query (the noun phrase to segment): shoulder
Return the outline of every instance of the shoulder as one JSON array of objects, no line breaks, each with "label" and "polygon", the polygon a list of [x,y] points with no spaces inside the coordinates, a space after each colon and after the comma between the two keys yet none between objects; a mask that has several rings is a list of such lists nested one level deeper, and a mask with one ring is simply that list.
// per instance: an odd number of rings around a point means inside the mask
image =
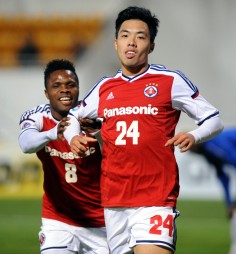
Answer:
[{"label": "shoulder", "polygon": [[42,115],[48,115],[50,112],[50,105],[48,104],[41,104],[31,109],[26,111],[21,115],[20,122],[25,121],[23,120],[28,120],[32,119],[37,116],[39,117],[40,115],[44,116]]},{"label": "shoulder", "polygon": [[184,73],[179,70],[173,70],[169,69],[163,65],[157,64],[151,64],[149,70],[152,74],[160,74],[172,76],[175,78],[179,78],[181,79],[188,80],[188,79],[184,74]]},{"label": "shoulder", "polygon": [[173,85],[176,86],[180,87],[180,89],[185,88],[189,89],[189,88],[195,92],[198,90],[196,86],[190,81],[182,71],[178,70],[172,70],[167,68],[163,65],[157,64],[151,64],[149,69],[149,73],[152,74],[160,75],[164,75],[173,77]]}]

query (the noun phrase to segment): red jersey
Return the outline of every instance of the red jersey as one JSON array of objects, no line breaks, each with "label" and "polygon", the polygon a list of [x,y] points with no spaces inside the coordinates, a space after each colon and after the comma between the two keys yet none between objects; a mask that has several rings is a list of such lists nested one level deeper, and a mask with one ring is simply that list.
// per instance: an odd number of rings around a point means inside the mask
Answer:
[{"label": "red jersey", "polygon": [[[90,143],[87,156],[82,158],[76,156],[70,151],[70,147],[66,141],[56,140],[50,140],[41,150],[37,152],[37,156],[41,160],[44,173],[44,190],[42,212],[42,217],[56,220],[77,226],[88,227],[105,227],[103,209],[101,206],[100,181],[101,166],[101,155],[98,142]],[[20,123],[22,129],[22,133],[31,129],[35,129],[41,132],[49,130],[56,126],[59,122],[51,115],[50,106],[49,104],[44,104],[24,113],[21,118]]]},{"label": "red jersey", "polygon": [[77,117],[98,117],[103,119],[102,129],[103,149],[102,174],[101,181],[102,203],[105,207],[131,207],[154,206],[170,206],[175,207],[177,198],[179,194],[179,179],[178,168],[174,154],[174,148],[169,147],[165,147],[165,143],[174,136],[176,126],[179,120],[180,112],[183,111],[195,120],[199,125],[206,120],[219,114],[218,110],[205,100],[199,93],[197,87],[192,84],[183,74],[177,71],[171,71],[160,65],[150,65],[146,71],[134,77],[128,77],[123,75],[120,70],[114,77],[106,77],[99,81],[90,92],[83,102],[84,106],[76,111],[76,108],[69,112]]}]

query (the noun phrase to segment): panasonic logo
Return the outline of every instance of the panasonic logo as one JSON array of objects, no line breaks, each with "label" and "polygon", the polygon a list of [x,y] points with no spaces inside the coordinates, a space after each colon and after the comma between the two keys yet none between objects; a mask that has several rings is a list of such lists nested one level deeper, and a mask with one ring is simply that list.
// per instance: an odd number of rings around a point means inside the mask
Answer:
[{"label": "panasonic logo", "polygon": [[156,107],[152,107],[151,103],[150,105],[149,103],[148,106],[140,106],[128,107],[124,107],[109,109],[104,108],[104,117],[111,117],[119,115],[127,115],[136,114],[153,115],[157,115],[158,113],[158,108]]},{"label": "panasonic logo", "polygon": [[[74,159],[83,158],[81,157],[76,155],[71,152],[61,152],[55,149],[50,148],[49,146],[45,146],[45,152],[50,154],[50,156],[54,156],[59,157],[65,160],[69,159],[74,160]],[[86,152],[86,156],[88,156],[94,153],[95,153],[95,149],[94,147],[90,147]]]}]

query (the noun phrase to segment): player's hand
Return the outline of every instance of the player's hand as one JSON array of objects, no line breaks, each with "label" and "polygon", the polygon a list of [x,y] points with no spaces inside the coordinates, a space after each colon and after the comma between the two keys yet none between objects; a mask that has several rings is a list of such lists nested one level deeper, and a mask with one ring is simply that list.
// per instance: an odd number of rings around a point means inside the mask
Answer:
[{"label": "player's hand", "polygon": [[195,139],[193,135],[189,133],[185,133],[181,132],[177,134],[172,138],[167,141],[165,145],[166,147],[169,146],[178,146],[180,150],[180,152],[185,152],[191,148],[195,143]]},{"label": "player's hand", "polygon": [[81,126],[81,130],[86,131],[90,133],[92,133],[96,132],[101,129],[101,121],[96,121],[96,119],[83,118],[79,118],[80,126]]},{"label": "player's hand", "polygon": [[88,149],[88,142],[97,142],[97,139],[90,137],[78,135],[75,135],[71,140],[70,144],[71,150],[74,154],[79,156],[82,157],[86,156],[86,153]]},{"label": "player's hand", "polygon": [[63,133],[68,125],[71,123],[67,122],[70,120],[70,117],[64,117],[59,123],[57,129],[57,135],[58,139],[62,140],[63,142],[65,139],[63,135]]}]

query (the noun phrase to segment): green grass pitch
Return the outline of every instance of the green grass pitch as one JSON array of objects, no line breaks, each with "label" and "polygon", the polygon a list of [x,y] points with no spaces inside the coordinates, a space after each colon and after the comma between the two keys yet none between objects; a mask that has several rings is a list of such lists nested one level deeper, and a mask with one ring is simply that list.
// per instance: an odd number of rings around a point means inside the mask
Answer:
[{"label": "green grass pitch", "polygon": [[[230,242],[229,227],[230,227],[229,222],[226,216],[226,212],[222,201],[187,201],[179,200],[178,205],[178,209],[181,213],[180,217],[177,219],[178,237],[176,254],[227,254],[228,252]],[[41,225],[41,199],[0,199],[0,253],[5,254],[35,254],[39,253],[38,233]]]}]

